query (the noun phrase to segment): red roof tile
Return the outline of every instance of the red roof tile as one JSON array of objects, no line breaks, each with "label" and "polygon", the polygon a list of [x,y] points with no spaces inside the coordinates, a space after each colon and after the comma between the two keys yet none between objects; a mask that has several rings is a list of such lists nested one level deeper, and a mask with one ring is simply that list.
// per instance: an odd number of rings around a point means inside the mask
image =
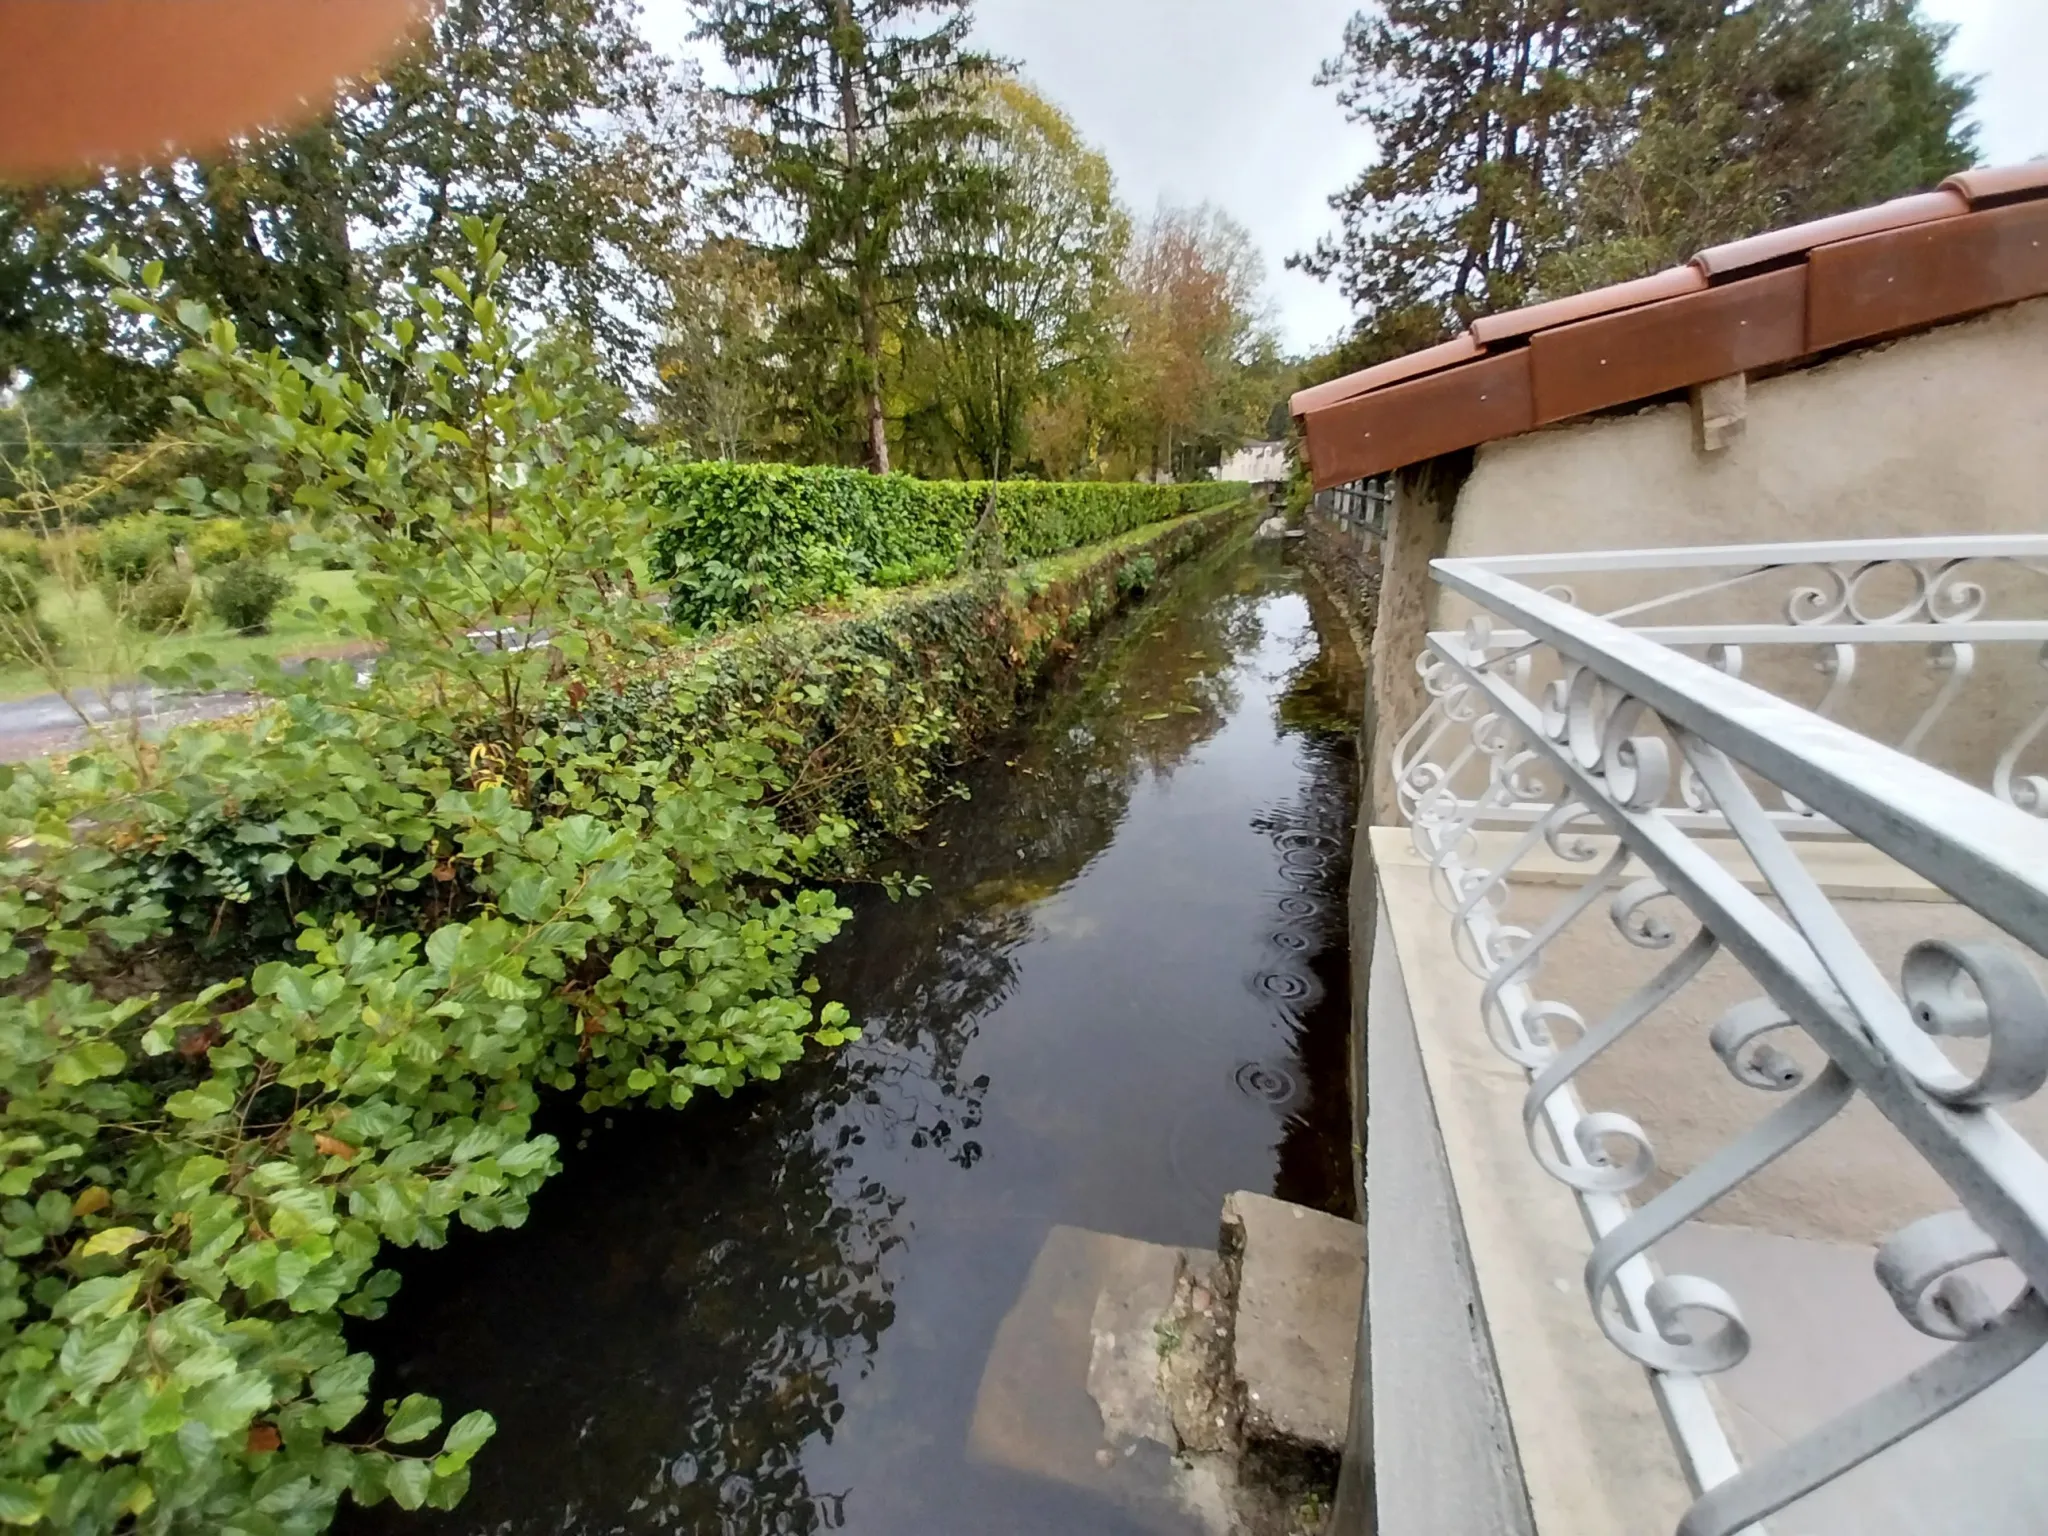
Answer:
[{"label": "red roof tile", "polygon": [[1574,416],[1658,397],[1712,379],[1798,361],[1836,348],[1921,328],[2048,293],[2048,161],[1959,173],[1937,190],[1704,250],[1683,268],[1478,320],[1465,336],[1296,394],[1291,407],[1304,426],[1316,486],[1337,485]]},{"label": "red roof tile", "polygon": [[1616,311],[1678,297],[1708,287],[1708,278],[1699,268],[1689,265],[1670,269],[1642,278],[1478,319],[1472,325],[1471,334],[1483,346],[1490,347],[1549,328]]},{"label": "red roof tile", "polygon": [[1873,233],[1967,213],[1969,203],[1959,191],[1941,190],[1920,194],[1770,232],[1704,250],[1693,257],[1691,262],[1715,280],[1810,251],[1813,247]]},{"label": "red roof tile", "polygon": [[1515,435],[1535,427],[1528,349],[1519,349],[1385,388],[1340,403],[1310,417],[1311,452],[1318,487],[1348,483],[1493,438]]},{"label": "red roof tile", "polygon": [[1401,381],[1478,358],[1482,350],[1470,333],[1462,333],[1446,342],[1298,392],[1291,398],[1290,413],[1297,417]]},{"label": "red roof tile", "polygon": [[1537,425],[1640,400],[1650,399],[1697,384],[1785,362],[1805,352],[1806,269],[1802,266],[1727,283],[1682,297],[1541,332],[1531,341]]},{"label": "red roof tile", "polygon": [[1989,208],[1970,217],[1875,235],[1815,250],[1809,261],[1814,297],[1810,310],[1807,350],[1818,351],[1926,326],[2048,292],[2048,199]]},{"label": "red roof tile", "polygon": [[2048,159],[2040,159],[2013,166],[1975,169],[1953,175],[1942,183],[1942,188],[1960,192],[1974,206],[1991,200],[2026,194],[2048,192]]}]

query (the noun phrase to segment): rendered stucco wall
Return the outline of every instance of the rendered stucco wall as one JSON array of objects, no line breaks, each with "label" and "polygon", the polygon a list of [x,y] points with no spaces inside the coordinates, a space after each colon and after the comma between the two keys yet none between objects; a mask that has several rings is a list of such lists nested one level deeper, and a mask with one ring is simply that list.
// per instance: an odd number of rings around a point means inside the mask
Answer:
[{"label": "rendered stucco wall", "polygon": [[[1373,694],[1384,744],[1394,742],[1422,707],[1412,668],[1428,629],[1461,627],[1469,611],[1427,578],[1431,553],[1459,556],[1956,534],[2048,532],[2048,298],[1750,384],[1745,432],[1728,448],[1708,454],[1695,447],[1691,406],[1674,402],[1482,445],[1455,489],[1448,530],[1428,497],[1398,502],[1390,539]],[[2048,675],[2033,645],[1981,646],[1967,690],[1916,755],[1984,786],[1999,755],[2048,701]],[[1838,720],[1881,741],[1898,745],[1944,682],[1922,647],[1865,648]],[[1751,648],[1744,675],[1771,692],[1812,707],[1829,689],[1816,647]],[[1795,578],[1697,602],[1682,618],[1781,623]],[[1684,584],[1666,574],[1569,578],[1580,606],[1602,613]],[[1995,612],[2042,612],[2048,575],[1969,567],[1957,579],[1983,579]],[[1878,609],[1906,598],[1911,584],[1897,572],[1875,578],[1869,595]],[[1394,821],[1384,765],[1376,764],[1374,820]],[[1403,475],[1421,486],[1443,463]]]},{"label": "rendered stucco wall", "polygon": [[2048,531],[2048,300],[2040,300],[1751,384],[1745,434],[1731,446],[1711,455],[1694,450],[1690,406],[1674,403],[1483,445],[1457,501],[1449,549],[1451,556],[1786,540]]},{"label": "rendered stucco wall", "polygon": [[1383,574],[1372,641],[1364,739],[1370,776],[1366,786],[1370,825],[1389,825],[1399,821],[1390,766],[1391,748],[1423,709],[1426,695],[1413,665],[1428,628],[1435,593],[1428,572],[1429,562],[1445,553],[1452,534],[1451,512],[1469,456],[1458,456],[1405,471],[1398,477],[1382,550]]}]

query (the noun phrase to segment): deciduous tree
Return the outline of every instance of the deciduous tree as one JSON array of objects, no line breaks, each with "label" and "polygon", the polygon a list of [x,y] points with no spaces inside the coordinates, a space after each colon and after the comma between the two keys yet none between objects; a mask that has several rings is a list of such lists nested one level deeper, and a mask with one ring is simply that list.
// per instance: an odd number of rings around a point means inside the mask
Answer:
[{"label": "deciduous tree", "polygon": [[1069,387],[1115,346],[1114,319],[1119,264],[1128,238],[1128,220],[1116,203],[1109,163],[1081,140],[1070,119],[1019,80],[1004,76],[989,83],[981,102],[987,125],[972,147],[991,173],[994,196],[967,217],[939,218],[915,234],[928,245],[933,280],[919,288],[908,347],[912,401],[905,432],[935,470],[997,479],[1032,467],[1028,421],[1034,406]]},{"label": "deciduous tree", "polygon": [[1126,348],[1119,377],[1120,433],[1137,466],[1153,475],[1183,477],[1239,444],[1264,421],[1268,404],[1254,381],[1261,372],[1278,372],[1277,348],[1263,320],[1261,260],[1249,232],[1221,211],[1207,205],[1192,209],[1162,209],[1136,237],[1125,265]]},{"label": "deciduous tree", "polygon": [[660,384],[654,399],[662,427],[699,456],[730,460],[758,456],[773,442],[774,379],[777,373],[773,339],[783,303],[782,277],[772,257],[746,241],[727,237],[706,240],[681,258],[672,282],[672,308],[655,361]]}]

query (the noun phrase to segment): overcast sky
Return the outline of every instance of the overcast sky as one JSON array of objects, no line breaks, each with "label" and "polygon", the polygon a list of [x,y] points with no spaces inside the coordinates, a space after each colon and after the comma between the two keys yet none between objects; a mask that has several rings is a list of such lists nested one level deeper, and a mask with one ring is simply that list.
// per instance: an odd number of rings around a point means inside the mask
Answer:
[{"label": "overcast sky", "polygon": [[[1305,249],[1335,224],[1325,200],[1370,161],[1371,145],[1363,130],[1346,124],[1330,92],[1312,86],[1318,63],[1336,50],[1357,0],[976,0],[980,45],[1019,64],[1026,78],[1073,117],[1084,136],[1107,154],[1125,201],[1141,214],[1167,203],[1215,202],[1248,226],[1265,252],[1272,305],[1286,345],[1297,353],[1318,350],[1349,324],[1348,306],[1330,288],[1281,266],[1287,254]],[[1960,24],[1951,66],[1983,77],[1978,102],[1982,155],[1990,164],[2024,160],[2048,151],[2048,0],[1921,0],[1928,16]],[[645,0],[648,32],[665,47],[680,46],[691,25],[685,0]]]}]

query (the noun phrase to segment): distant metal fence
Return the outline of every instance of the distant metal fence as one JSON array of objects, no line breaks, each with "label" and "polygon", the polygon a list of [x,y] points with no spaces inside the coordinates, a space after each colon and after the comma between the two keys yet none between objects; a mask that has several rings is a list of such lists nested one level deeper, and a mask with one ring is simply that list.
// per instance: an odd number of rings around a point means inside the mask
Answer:
[{"label": "distant metal fence", "polygon": [[1383,475],[1318,492],[1311,503],[1313,510],[1340,523],[1355,534],[1384,538],[1392,499],[1392,477]]}]

